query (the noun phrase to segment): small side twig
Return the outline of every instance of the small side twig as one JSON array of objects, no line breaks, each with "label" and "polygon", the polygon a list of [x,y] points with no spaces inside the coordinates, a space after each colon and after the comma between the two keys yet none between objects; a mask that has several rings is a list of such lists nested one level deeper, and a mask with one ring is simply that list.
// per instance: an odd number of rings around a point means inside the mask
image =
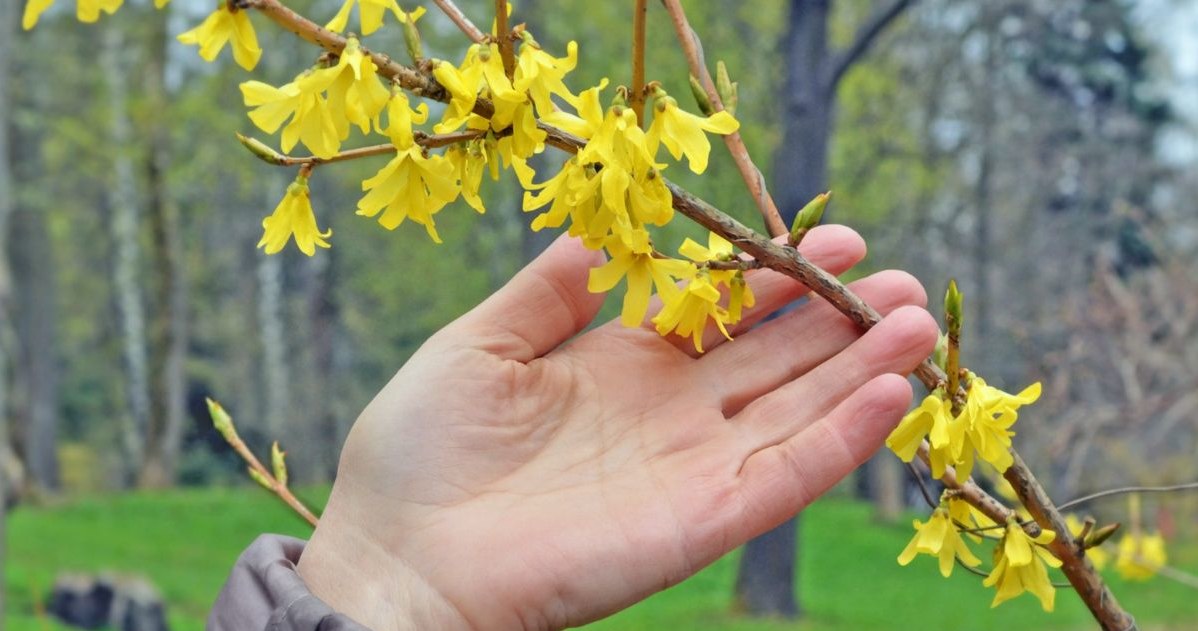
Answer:
[{"label": "small side twig", "polygon": [[247,464],[253,478],[277,496],[301,517],[314,527],[318,524],[318,518],[289,489],[285,480],[280,480],[266,467],[257,458],[240,437],[230,416],[219,404],[211,399],[206,399],[214,426],[226,441]]},{"label": "small side twig", "polygon": [[[256,139],[238,133],[237,137],[248,150],[261,160],[279,166],[306,166],[311,167],[327,164],[395,153],[397,149],[391,142],[346,150],[327,158],[315,156],[287,156],[272,149]],[[443,134],[429,134],[419,131],[414,132],[415,142],[427,149],[437,148],[478,138],[487,132],[479,130],[467,130]]]},{"label": "small side twig", "polygon": [[[789,232],[767,187],[762,173],[753,162],[738,131],[722,137],[761,215],[771,237],[780,236]],[[678,39],[692,75],[698,78],[715,111],[724,111],[725,107],[705,63],[702,44],[697,34],[691,27],[679,0],[661,0],[669,13]]]},{"label": "small side twig", "polygon": [[509,79],[514,77],[515,67],[515,61],[512,37],[508,21],[508,0],[495,0],[496,28],[495,35],[504,67],[505,73]]},{"label": "small side twig", "polygon": [[1139,493],[1143,492],[1162,493],[1190,490],[1198,490],[1198,482],[1187,483],[1165,486],[1129,486],[1105,490],[1070,500],[1058,506],[1058,510],[1064,510],[1071,507],[1091,501],[1107,497],[1130,493]]},{"label": "small side twig", "polygon": [[647,7],[647,0],[635,0],[633,23],[632,64],[632,73],[629,100],[629,106],[635,114],[640,125],[644,128],[645,122],[644,104],[646,99],[645,90],[645,46]]},{"label": "small side twig", "polygon": [[475,43],[482,43],[485,39],[485,35],[462,11],[452,0],[434,0],[434,2],[449,19],[468,37]]}]

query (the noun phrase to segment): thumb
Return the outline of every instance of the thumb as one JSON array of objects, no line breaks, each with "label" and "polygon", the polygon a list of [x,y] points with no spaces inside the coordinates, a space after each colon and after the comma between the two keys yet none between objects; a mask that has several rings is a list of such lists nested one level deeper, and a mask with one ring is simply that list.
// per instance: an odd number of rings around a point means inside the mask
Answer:
[{"label": "thumb", "polygon": [[604,263],[601,252],[587,250],[578,239],[562,234],[541,254],[513,277],[505,286],[458,320],[453,326],[469,337],[468,344],[506,359],[527,362],[549,353],[588,325],[595,317],[604,300],[604,294],[592,294],[587,289],[587,279],[591,268]]}]

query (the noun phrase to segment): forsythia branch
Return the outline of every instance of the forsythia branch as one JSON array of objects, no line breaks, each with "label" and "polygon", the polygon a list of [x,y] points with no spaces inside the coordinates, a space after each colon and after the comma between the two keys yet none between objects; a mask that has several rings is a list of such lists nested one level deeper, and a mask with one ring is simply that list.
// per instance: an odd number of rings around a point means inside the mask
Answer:
[{"label": "forsythia branch", "polygon": [[475,43],[482,43],[485,39],[485,34],[476,26],[469,19],[452,0],[434,0],[434,2],[449,19],[465,34]]},{"label": "forsythia branch", "polygon": [[[772,237],[786,234],[788,230],[767,187],[762,173],[753,162],[739,133],[735,131],[722,137],[766,225],[767,231]],[[705,64],[702,44],[696,32],[691,28],[679,0],[661,0],[671,17],[677,37],[688,63],[691,74],[699,80],[714,111],[722,111],[726,108]]]}]

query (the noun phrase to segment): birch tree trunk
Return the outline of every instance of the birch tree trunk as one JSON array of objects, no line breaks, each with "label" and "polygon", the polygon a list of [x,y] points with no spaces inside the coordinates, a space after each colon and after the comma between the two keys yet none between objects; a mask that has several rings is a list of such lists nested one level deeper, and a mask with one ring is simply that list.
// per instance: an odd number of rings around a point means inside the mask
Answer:
[{"label": "birch tree trunk", "polygon": [[[282,293],[283,256],[279,255],[268,256],[258,251],[257,264],[258,299],[257,304],[258,326],[262,349],[262,370],[264,390],[262,419],[264,423],[266,435],[272,439],[281,439],[290,413],[290,381]],[[288,183],[282,177],[274,176],[263,183],[263,209],[277,203],[278,191],[285,190]]]},{"label": "birch tree trunk", "polygon": [[126,44],[120,29],[105,29],[102,50],[103,64],[108,78],[111,140],[114,170],[107,197],[110,214],[109,227],[113,251],[112,278],[121,335],[127,413],[121,417],[120,435],[126,466],[124,483],[130,486],[135,483],[146,453],[145,433],[149,425],[150,405],[147,344],[145,331],[146,323],[142,291],[139,281],[140,246],[138,238],[139,213],[133,159],[131,155],[131,128],[127,105]]}]

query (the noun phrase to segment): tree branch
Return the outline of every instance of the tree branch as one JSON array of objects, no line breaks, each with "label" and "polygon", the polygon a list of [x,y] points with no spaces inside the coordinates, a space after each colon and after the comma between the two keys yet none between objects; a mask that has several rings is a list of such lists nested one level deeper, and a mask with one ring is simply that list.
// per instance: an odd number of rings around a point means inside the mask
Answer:
[{"label": "tree branch", "polygon": [[891,0],[887,5],[877,8],[865,21],[858,30],[852,43],[832,60],[828,76],[826,80],[826,85],[829,90],[834,90],[845,73],[855,62],[867,52],[880,34],[915,1],[913,0]]},{"label": "tree branch", "polygon": [[434,0],[434,2],[449,19],[465,34],[475,43],[482,43],[485,39],[485,35],[461,10],[452,0]]},{"label": "tree branch", "polygon": [[[756,205],[770,235],[779,236],[788,232],[788,228],[783,221],[774,201],[768,190],[762,173],[753,162],[738,131],[722,137]],[[705,63],[702,44],[696,32],[691,28],[679,0],[661,0],[669,14],[692,75],[698,79],[715,111],[724,111],[725,107]]]}]

